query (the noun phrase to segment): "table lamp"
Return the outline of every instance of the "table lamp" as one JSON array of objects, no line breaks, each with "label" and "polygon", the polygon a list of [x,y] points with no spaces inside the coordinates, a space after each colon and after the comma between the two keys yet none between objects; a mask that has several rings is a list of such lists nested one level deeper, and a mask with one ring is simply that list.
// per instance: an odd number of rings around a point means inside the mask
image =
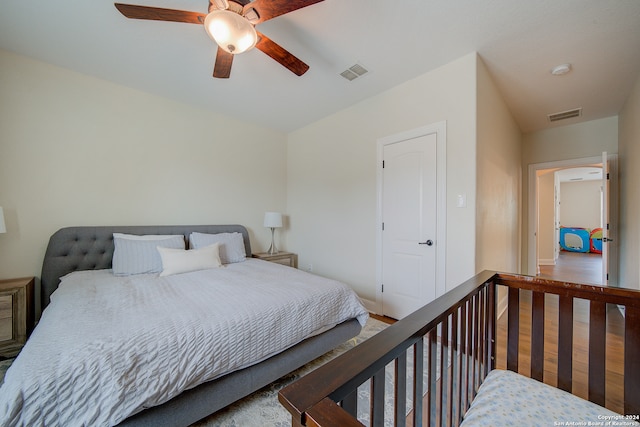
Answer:
[{"label": "table lamp", "polygon": [[274,236],[275,228],[279,228],[282,227],[282,214],[274,212],[266,212],[264,218],[264,227],[271,228],[271,245],[268,251],[268,253],[272,255],[278,253],[275,243]]}]

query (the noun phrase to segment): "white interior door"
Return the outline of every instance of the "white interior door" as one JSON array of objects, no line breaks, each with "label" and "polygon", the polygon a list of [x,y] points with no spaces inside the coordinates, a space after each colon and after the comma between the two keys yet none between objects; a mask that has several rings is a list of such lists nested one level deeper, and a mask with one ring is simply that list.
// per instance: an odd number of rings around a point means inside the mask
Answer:
[{"label": "white interior door", "polygon": [[560,181],[558,173],[554,173],[554,262],[558,261],[560,250],[560,228],[561,224],[560,220],[561,208],[561,200]]},{"label": "white interior door", "polygon": [[607,152],[603,152],[602,155],[602,212],[602,286],[608,286],[609,282],[609,254],[610,224],[609,218],[610,216],[610,205],[609,201],[610,195],[610,170]]},{"label": "white interior door", "polygon": [[382,240],[382,307],[384,315],[398,319],[402,318],[436,298],[436,281],[437,183],[437,133],[432,133],[384,145],[383,150],[382,193],[382,219],[383,223]]}]

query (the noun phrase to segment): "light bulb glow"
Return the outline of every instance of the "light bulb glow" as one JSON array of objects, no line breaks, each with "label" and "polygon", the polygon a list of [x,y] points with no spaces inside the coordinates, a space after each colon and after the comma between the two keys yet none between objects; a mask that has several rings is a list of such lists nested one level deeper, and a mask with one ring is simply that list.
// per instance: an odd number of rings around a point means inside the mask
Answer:
[{"label": "light bulb glow", "polygon": [[235,54],[244,52],[254,47],[257,41],[257,34],[253,25],[242,16],[232,11],[226,10],[214,10],[206,16],[204,25],[207,32],[212,39],[224,50],[230,53]]}]

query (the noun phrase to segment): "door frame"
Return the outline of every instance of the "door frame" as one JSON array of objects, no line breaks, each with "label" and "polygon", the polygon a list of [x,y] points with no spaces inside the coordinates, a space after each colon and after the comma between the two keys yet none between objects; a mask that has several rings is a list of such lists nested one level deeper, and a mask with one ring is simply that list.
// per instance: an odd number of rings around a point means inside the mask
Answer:
[{"label": "door frame", "polygon": [[[603,161],[602,156],[563,160],[532,164],[528,164],[528,197],[527,260],[527,270],[526,274],[536,276],[538,267],[537,252],[537,236],[536,236],[538,221],[538,184],[537,173],[539,170],[554,169],[561,169],[599,164]],[[611,234],[617,240],[617,220],[618,205],[617,182],[617,154],[609,154],[610,172],[611,176],[609,197],[610,215],[609,221]],[[617,241],[610,247],[609,270],[609,283],[613,284],[617,283]]]},{"label": "door frame", "polygon": [[446,293],[446,120],[377,139],[376,182],[376,225],[377,229],[376,236],[376,312],[382,313],[383,296],[382,291],[382,262],[383,258],[382,237],[382,221],[383,185],[382,166],[384,146],[427,135],[436,134],[436,222],[436,292],[436,298]]}]

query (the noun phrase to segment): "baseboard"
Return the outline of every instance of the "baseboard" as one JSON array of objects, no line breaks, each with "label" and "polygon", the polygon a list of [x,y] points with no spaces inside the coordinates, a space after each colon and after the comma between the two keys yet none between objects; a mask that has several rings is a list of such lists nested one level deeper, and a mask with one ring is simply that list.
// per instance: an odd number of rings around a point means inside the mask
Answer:
[{"label": "baseboard", "polygon": [[369,312],[375,314],[381,315],[383,314],[378,311],[380,311],[378,305],[375,301],[367,300],[369,299],[360,298],[360,300],[367,310]]},{"label": "baseboard", "polygon": [[538,264],[541,265],[550,265],[555,266],[556,264],[556,263],[555,259],[539,259]]}]

